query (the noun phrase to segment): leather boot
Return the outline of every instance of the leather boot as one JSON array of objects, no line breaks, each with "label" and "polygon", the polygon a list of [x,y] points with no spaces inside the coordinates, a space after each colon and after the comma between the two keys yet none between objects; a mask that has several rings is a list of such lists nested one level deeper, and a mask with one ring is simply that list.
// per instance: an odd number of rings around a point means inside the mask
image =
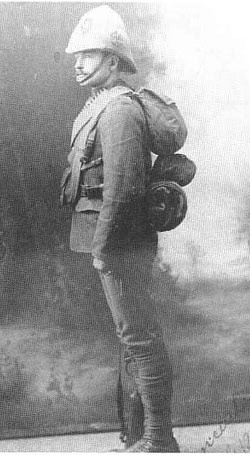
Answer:
[{"label": "leather boot", "polygon": [[133,352],[133,356],[136,366],[135,380],[142,400],[144,417],[144,432],[138,441],[122,450],[121,452],[143,452],[147,453],[166,452],[179,452],[179,447],[173,435],[170,415],[171,413],[172,381],[172,373],[171,366],[166,351],[164,343],[161,339],[155,339],[152,343],[142,349]]},{"label": "leather boot", "polygon": [[172,438],[164,442],[163,440],[159,441],[155,440],[154,438],[150,439],[147,438],[143,436],[141,439],[127,449],[121,450],[121,452],[136,453],[136,452],[153,453],[178,453],[180,452],[179,447],[174,437],[172,435]]}]

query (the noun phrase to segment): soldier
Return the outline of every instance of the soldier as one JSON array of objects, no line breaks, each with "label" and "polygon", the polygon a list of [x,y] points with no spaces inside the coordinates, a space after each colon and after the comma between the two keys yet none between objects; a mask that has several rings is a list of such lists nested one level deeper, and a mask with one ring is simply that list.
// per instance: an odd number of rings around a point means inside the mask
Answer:
[{"label": "soldier", "polygon": [[143,110],[139,103],[129,95],[133,89],[121,79],[121,73],[133,74],[137,71],[129,45],[129,40],[121,17],[108,6],[103,5],[93,9],[84,15],[71,35],[66,52],[75,55],[75,72],[77,82],[84,88],[91,88],[92,93],[74,123],[69,158],[70,165],[63,179],[63,201],[74,205],[70,238],[71,250],[81,253],[91,253],[93,257],[93,266],[98,271],[106,297],[121,343],[125,346],[127,361],[132,359],[136,369],[135,381],[142,400],[144,415],[144,431],[142,437],[131,446],[123,450],[129,452],[178,452],[179,448],[172,434],[170,410],[172,391],[172,370],[148,291],[152,266],[157,250],[157,234],[147,221],[145,194],[151,166],[151,159],[147,135],[147,127]]}]

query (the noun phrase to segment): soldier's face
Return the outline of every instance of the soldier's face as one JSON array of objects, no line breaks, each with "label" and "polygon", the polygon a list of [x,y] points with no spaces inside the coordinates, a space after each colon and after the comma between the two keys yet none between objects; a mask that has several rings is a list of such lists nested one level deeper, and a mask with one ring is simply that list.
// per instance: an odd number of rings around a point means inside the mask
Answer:
[{"label": "soldier's face", "polygon": [[98,87],[103,85],[109,76],[110,73],[108,64],[102,53],[98,51],[92,51],[88,52],[79,52],[75,54],[76,61],[75,66],[76,81],[82,86]]}]

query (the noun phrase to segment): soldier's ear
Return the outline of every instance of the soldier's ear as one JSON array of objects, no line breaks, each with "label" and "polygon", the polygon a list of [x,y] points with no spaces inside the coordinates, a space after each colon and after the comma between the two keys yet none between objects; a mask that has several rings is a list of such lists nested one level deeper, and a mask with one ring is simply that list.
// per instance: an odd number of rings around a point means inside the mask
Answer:
[{"label": "soldier's ear", "polygon": [[110,67],[111,71],[116,71],[118,69],[119,65],[119,60],[120,60],[118,56],[115,54],[111,54],[110,57]]}]

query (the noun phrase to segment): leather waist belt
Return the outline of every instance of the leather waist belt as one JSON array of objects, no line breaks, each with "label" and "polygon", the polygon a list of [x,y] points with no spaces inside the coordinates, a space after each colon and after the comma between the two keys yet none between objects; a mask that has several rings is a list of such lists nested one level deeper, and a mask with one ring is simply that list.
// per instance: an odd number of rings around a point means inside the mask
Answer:
[{"label": "leather waist belt", "polygon": [[81,184],[80,187],[80,197],[86,197],[89,199],[102,199],[103,185],[103,184],[97,186],[91,187],[86,186]]}]

